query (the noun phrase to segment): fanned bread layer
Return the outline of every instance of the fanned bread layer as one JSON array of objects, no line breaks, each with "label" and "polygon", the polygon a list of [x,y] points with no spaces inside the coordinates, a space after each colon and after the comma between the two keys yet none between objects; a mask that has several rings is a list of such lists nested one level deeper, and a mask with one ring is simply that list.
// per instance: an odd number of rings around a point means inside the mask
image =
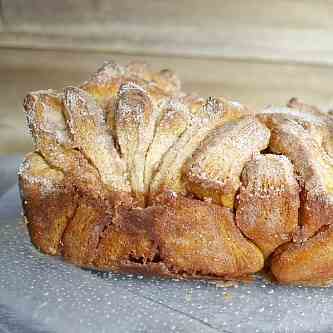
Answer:
[{"label": "fanned bread layer", "polygon": [[290,161],[284,156],[280,156],[268,154],[266,155],[258,155],[246,164],[242,174],[242,185],[240,189],[239,202],[237,206],[236,217],[236,223],[245,236],[256,244],[267,258],[278,246],[291,240],[298,227],[299,191],[299,187],[295,177],[293,167]]},{"label": "fanned bread layer", "polygon": [[233,208],[235,195],[240,185],[240,176],[245,163],[250,160],[253,155],[258,153],[263,150],[268,146],[270,133],[268,129],[253,117],[245,117],[245,118],[226,122],[225,124],[210,131],[206,137],[188,160],[183,171],[183,178],[185,178],[187,190],[202,199],[210,199],[214,202],[222,205],[226,207]]},{"label": "fanned bread layer", "polygon": [[327,227],[324,227],[314,236],[310,239],[302,243],[288,243],[278,248],[272,259],[271,266],[272,273],[280,283],[315,286],[330,286],[333,282],[333,226],[331,225]]},{"label": "fanned bread layer", "polygon": [[289,120],[286,115],[265,114],[259,116],[271,130],[270,148],[273,152],[286,155],[292,162],[298,175],[302,186],[301,201],[300,222],[302,226],[301,232],[298,237],[300,240],[305,239],[311,236],[322,226],[330,223],[333,215],[333,161],[325,151],[318,143],[300,124],[293,120]]},{"label": "fanned bread layer", "polygon": [[154,177],[150,186],[150,195],[153,196],[162,191],[167,190],[178,192],[186,193],[185,183],[182,177],[182,169],[187,159],[189,159],[200,144],[213,129],[231,120],[239,118],[245,114],[246,110],[237,106],[235,107],[223,99],[219,99],[209,98],[206,102],[199,100],[198,103],[195,99],[191,104],[190,111],[191,115],[191,119],[187,127],[179,138],[163,156],[158,169]]},{"label": "fanned bread layer", "polygon": [[106,126],[105,115],[101,107],[97,105],[94,99],[84,91],[75,87],[65,88],[64,96],[65,114],[68,121],[70,132],[72,136],[72,143],[74,147],[79,149],[93,164],[99,171],[102,181],[109,187],[111,191],[126,192],[130,192],[130,186],[128,181],[126,165],[124,161],[120,157],[114,145],[112,134]]},{"label": "fanned bread layer", "polygon": [[30,129],[34,139],[36,150],[40,152],[44,158],[51,167],[62,171],[75,186],[83,193],[89,193],[96,198],[103,199],[108,196],[100,179],[99,173],[86,159],[81,153],[73,148],[66,127],[66,123],[63,114],[63,105],[60,96],[49,91],[42,91],[29,94],[25,100],[24,104]]}]

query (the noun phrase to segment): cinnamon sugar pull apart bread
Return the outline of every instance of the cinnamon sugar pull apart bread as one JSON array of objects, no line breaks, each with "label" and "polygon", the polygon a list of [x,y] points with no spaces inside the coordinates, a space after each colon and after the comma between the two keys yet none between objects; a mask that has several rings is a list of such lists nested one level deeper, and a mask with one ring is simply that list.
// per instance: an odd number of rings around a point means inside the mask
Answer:
[{"label": "cinnamon sugar pull apart bread", "polygon": [[270,107],[256,112],[238,103],[221,98],[202,98],[182,92],[179,79],[169,70],[154,72],[146,64],[132,63],[124,67],[109,61],[80,87],[66,87],[61,93],[51,90],[32,92],[25,97],[24,106],[28,124],[36,150],[26,156],[19,170],[19,182],[24,212],[32,243],[44,253],[62,256],[66,260],[82,267],[108,271],[133,272],[179,277],[241,280],[263,270],[269,271],[277,282],[311,285],[328,285],[333,279],[333,120],[328,114],[292,98],[286,107]]}]

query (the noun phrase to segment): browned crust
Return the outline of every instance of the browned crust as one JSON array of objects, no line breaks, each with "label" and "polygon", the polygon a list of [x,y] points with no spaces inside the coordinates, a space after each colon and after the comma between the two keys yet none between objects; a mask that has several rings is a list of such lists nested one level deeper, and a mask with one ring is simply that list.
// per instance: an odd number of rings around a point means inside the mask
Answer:
[{"label": "browned crust", "polygon": [[263,266],[263,258],[261,252],[251,243],[246,240],[235,226],[232,211],[214,204],[188,198],[172,193],[165,193],[157,198],[157,202],[165,208],[164,214],[157,217],[152,225],[153,236],[157,243],[160,251],[160,257],[170,271],[180,274],[224,277],[226,278],[239,277],[259,271]]},{"label": "browned crust", "polygon": [[[29,220],[32,242],[45,253],[52,254],[62,254],[65,259],[79,266],[104,270],[139,272],[143,274],[155,274],[178,277],[203,277],[232,279],[237,277],[242,278],[261,269],[263,265],[263,257],[259,250],[242,236],[234,224],[232,212],[216,205],[182,197],[173,198],[172,194],[166,193],[155,199],[154,206],[143,208],[129,208],[123,205],[117,206],[108,205],[102,200],[97,200],[76,189],[75,195],[69,202],[72,208],[70,216],[65,215],[67,206],[62,203],[63,192],[60,192],[60,198],[51,197],[47,200],[32,191],[28,201],[35,205],[27,210],[26,215]],[[28,198],[29,192],[33,188],[30,175],[26,169],[21,177],[27,182],[21,184],[24,198]],[[187,238],[192,241],[185,252],[180,251],[173,245],[174,241],[183,242]],[[63,220],[61,231],[55,230],[59,215]],[[201,246],[195,245],[195,238],[200,233],[203,237]],[[56,250],[50,251],[51,238]],[[54,199],[58,206],[49,203]]]},{"label": "browned crust", "polygon": [[280,283],[287,284],[299,284],[313,286],[326,286],[332,284],[333,280],[333,226],[324,226],[317,234],[307,241],[303,243],[288,243],[279,248],[273,256],[271,264],[271,269],[273,274]]},{"label": "browned crust", "polygon": [[93,267],[93,262],[96,256],[97,248],[101,233],[108,224],[112,221],[112,217],[106,213],[106,207],[84,200],[84,198],[80,198],[78,202],[78,206],[72,219],[68,222],[62,238],[62,252],[64,259],[83,267]]},{"label": "browned crust", "polygon": [[[61,254],[61,242],[62,236],[68,222],[72,217],[76,208],[76,199],[72,184],[65,181],[62,173],[58,171],[50,169],[40,155],[32,153],[27,155],[22,165],[19,177],[19,183],[21,194],[22,204],[32,242],[42,251],[48,254],[57,255]],[[41,165],[37,168],[35,173],[31,168],[31,162],[34,160]]]},{"label": "browned crust", "polygon": [[144,265],[151,263],[158,252],[156,243],[152,239],[150,231],[155,214],[161,213],[159,208],[134,209],[130,209],[119,207],[115,212],[112,222],[101,234],[96,258],[93,264],[98,268],[104,270],[115,268],[119,270],[122,265],[136,264],[140,263]]}]

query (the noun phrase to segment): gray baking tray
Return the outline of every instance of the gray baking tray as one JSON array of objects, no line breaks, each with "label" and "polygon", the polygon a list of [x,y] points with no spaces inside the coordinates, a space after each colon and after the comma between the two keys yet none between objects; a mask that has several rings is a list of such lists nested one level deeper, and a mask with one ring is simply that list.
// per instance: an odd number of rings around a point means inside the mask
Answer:
[{"label": "gray baking tray", "polygon": [[202,281],[186,281],[143,277],[139,275],[124,275],[83,270],[66,263],[59,258],[44,255],[37,251],[31,244],[21,217],[21,209],[16,185],[0,196],[0,332],[149,332],[333,332],[333,288],[313,288],[289,287],[274,285],[258,277],[253,284],[242,284],[232,287],[225,287]]}]

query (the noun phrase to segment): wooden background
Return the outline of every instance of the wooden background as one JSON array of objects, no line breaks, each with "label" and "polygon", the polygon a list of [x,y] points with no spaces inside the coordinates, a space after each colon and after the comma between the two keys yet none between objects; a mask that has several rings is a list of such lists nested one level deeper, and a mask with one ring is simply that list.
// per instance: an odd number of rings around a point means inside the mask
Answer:
[{"label": "wooden background", "polygon": [[290,97],[297,96],[311,103],[317,104],[325,109],[333,106],[333,1],[316,0],[290,1],[239,0],[229,1],[208,0],[202,1],[125,0],[119,1],[95,0],[0,0],[0,154],[29,151],[31,142],[26,130],[21,105],[25,94],[30,90],[46,88],[61,88],[65,85],[80,83],[105,60],[112,59],[124,63],[134,59],[144,60],[152,64],[155,68],[168,67],[178,72],[184,84],[185,90],[198,92],[203,95],[222,95],[258,108],[271,104],[284,104]]}]

